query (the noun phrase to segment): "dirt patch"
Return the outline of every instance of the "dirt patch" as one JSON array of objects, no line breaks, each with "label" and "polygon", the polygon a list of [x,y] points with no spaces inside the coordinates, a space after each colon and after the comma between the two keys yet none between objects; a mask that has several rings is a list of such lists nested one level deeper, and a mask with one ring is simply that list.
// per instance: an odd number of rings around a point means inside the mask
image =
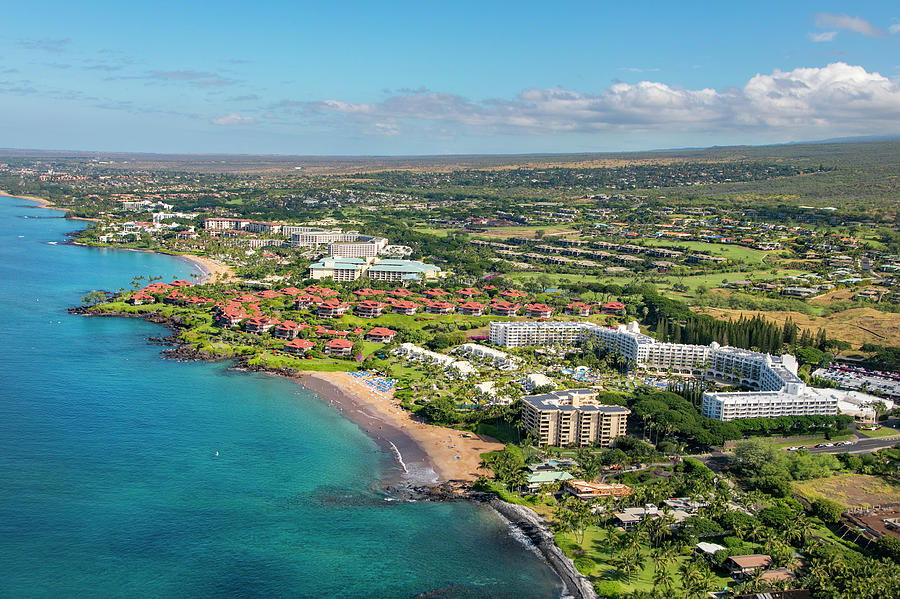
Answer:
[{"label": "dirt patch", "polygon": [[858,348],[865,343],[873,343],[889,346],[900,346],[900,314],[881,312],[872,308],[856,308],[835,313],[828,316],[811,316],[791,311],[770,311],[764,312],[714,308],[693,308],[698,312],[711,315],[717,318],[729,318],[738,319],[742,315],[751,318],[758,314],[782,324],[790,317],[801,329],[810,329],[814,332],[823,327],[829,338],[845,341]]},{"label": "dirt patch", "polygon": [[793,483],[794,491],[810,500],[823,497],[833,500],[848,508],[900,503],[900,485],[893,484],[881,478],[875,476],[854,474],[845,474],[822,479],[803,481]]}]

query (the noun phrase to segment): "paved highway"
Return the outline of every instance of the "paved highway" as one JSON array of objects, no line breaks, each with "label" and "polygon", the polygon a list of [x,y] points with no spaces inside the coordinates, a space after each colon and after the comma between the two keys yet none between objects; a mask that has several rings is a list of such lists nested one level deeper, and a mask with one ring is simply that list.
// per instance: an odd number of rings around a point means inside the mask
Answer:
[{"label": "paved highway", "polygon": [[830,453],[834,454],[841,453],[857,454],[866,453],[870,453],[885,448],[893,446],[900,442],[900,436],[886,438],[864,438],[850,445],[842,446],[838,445],[828,448],[810,448],[809,451],[814,454],[823,453]]}]

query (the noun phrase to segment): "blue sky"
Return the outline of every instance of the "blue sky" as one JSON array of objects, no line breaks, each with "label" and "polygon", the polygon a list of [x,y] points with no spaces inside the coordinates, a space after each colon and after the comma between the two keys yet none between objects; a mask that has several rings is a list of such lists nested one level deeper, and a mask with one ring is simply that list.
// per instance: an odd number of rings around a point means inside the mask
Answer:
[{"label": "blue sky", "polygon": [[533,2],[378,3],[218,2],[200,6],[183,3],[41,2],[40,10],[21,2],[4,7],[4,38],[0,40],[0,147],[122,151],[311,154],[414,154],[608,151],[807,140],[853,135],[900,134],[900,6],[894,3],[762,2],[738,6],[663,2],[611,7],[597,1],[550,4]]}]

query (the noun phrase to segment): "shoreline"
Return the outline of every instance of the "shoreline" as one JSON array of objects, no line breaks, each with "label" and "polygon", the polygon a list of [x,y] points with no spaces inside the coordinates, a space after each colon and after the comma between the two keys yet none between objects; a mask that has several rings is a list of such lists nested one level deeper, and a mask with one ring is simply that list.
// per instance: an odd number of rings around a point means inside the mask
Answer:
[{"label": "shoreline", "polygon": [[52,201],[35,196],[23,195],[15,195],[0,189],[0,197],[8,197],[18,199],[22,199],[36,202],[39,204],[36,208],[58,210],[65,212],[63,218],[82,221],[93,222],[101,222],[100,219],[84,217],[70,216],[69,213],[69,209],[57,206]]},{"label": "shoreline", "polygon": [[345,417],[355,422],[377,442],[382,441],[384,447],[392,449],[399,464],[406,469],[408,478],[424,484],[453,483],[469,483],[479,477],[478,466],[482,453],[503,449],[504,445],[488,437],[469,433],[470,437],[463,437],[465,433],[454,429],[423,423],[397,404],[390,395],[377,395],[345,371],[299,371],[294,379],[303,386],[325,397],[339,407]]}]

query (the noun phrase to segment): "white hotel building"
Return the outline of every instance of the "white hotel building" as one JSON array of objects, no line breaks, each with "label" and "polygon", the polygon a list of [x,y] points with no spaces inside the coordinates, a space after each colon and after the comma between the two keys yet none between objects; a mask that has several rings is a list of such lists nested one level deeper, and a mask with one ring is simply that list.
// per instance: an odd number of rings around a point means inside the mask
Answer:
[{"label": "white hotel building", "polygon": [[624,356],[636,367],[714,379],[754,389],[750,392],[721,393],[709,392],[704,394],[701,414],[719,420],[753,417],[775,417],[783,415],[833,415],[838,413],[838,401],[841,393],[834,390],[809,388],[797,375],[798,363],[793,355],[776,356],[712,343],[708,346],[660,342],[641,333],[636,322],[612,328],[581,322],[490,322],[489,340],[493,344],[508,347],[531,346],[578,345],[591,336],[608,349]]}]

